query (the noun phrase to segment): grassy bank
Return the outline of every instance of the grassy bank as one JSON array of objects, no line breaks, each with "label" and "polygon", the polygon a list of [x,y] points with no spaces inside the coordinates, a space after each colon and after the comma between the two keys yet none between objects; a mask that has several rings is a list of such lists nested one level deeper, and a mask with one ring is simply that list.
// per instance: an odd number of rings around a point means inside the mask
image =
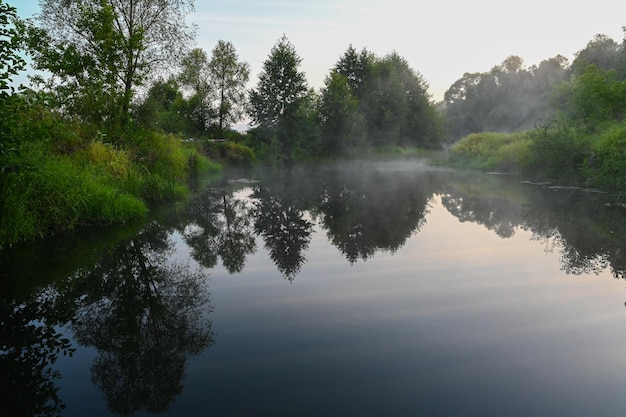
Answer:
[{"label": "grassy bank", "polygon": [[565,123],[554,122],[528,132],[508,133],[486,133],[472,134],[463,138],[450,149],[449,162],[455,166],[526,174],[541,178],[582,184],[620,193],[624,191],[626,186],[626,120],[606,124],[592,131],[586,131]]},{"label": "grassy bank", "polygon": [[83,225],[119,223],[144,216],[148,213],[148,202],[180,198],[187,193],[187,182],[191,175],[201,172],[221,170],[221,165],[210,161],[192,144],[182,142],[176,136],[150,132],[138,132],[122,146],[109,143],[104,135],[87,135],[83,132],[74,131],[41,140],[22,141],[2,161],[2,173],[0,177],[0,191],[3,197],[0,203],[0,247],[15,242],[39,237]]},{"label": "grassy bank", "polygon": [[528,165],[530,154],[530,140],[525,133],[503,133],[488,132],[482,133],[471,134],[463,138],[449,149],[449,161],[455,165],[468,168],[509,172],[518,172],[524,169]]}]

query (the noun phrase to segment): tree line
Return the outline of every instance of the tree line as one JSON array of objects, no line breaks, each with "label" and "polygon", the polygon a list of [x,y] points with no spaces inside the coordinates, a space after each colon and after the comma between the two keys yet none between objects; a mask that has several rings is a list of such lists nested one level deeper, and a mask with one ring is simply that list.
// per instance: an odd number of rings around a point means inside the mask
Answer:
[{"label": "tree line", "polygon": [[[507,142],[506,155],[515,155],[529,170],[553,176],[576,175],[585,167],[583,178],[591,178],[598,184],[621,188],[626,182],[621,161],[626,113],[626,46],[603,35],[595,36],[571,63],[559,55],[527,68],[520,57],[510,56],[486,73],[466,73],[446,91],[443,102],[435,103],[428,92],[428,82],[395,50],[383,56],[348,46],[317,91],[308,85],[296,48],[284,34],[269,51],[256,85],[249,89],[250,65],[241,59],[232,43],[220,39],[211,52],[192,47],[197,29],[185,20],[193,8],[194,0],[40,0],[40,14],[34,19],[19,19],[16,8],[0,0],[0,192],[0,244],[79,223],[120,221],[146,213],[145,200],[169,198],[183,194],[182,182],[196,169],[220,169],[206,157],[249,162],[255,159],[286,166],[304,158],[346,156],[365,148],[401,147],[436,149],[472,133],[490,131],[506,132],[525,131],[523,146]],[[26,56],[38,73],[31,76],[31,87],[13,87],[12,78],[26,69]],[[250,120],[250,129],[244,134],[232,129],[242,119]],[[202,139],[230,139],[219,147]]]},{"label": "tree line", "polygon": [[[527,131],[546,124],[557,116],[568,114],[574,119],[596,106],[604,107],[607,101],[621,96],[621,100],[626,100],[618,91],[611,92],[610,80],[619,81],[626,80],[626,39],[620,44],[606,35],[598,34],[582,49],[577,52],[572,62],[560,55],[543,60],[537,65],[526,67],[520,56],[510,56],[487,72],[477,73],[466,73],[445,92],[443,105],[446,116],[448,137],[452,142],[471,133]],[[581,84],[596,70],[605,81],[596,80],[595,88],[600,90],[593,92],[587,89],[584,98],[577,93]],[[581,100],[586,102],[587,110]]]},{"label": "tree line", "polygon": [[[488,131],[508,132],[531,129],[548,118],[569,101],[563,92],[564,86],[583,73],[591,63],[604,70],[615,70],[619,80],[626,76],[625,46],[599,34],[579,53],[571,64],[561,54],[530,67],[525,67],[521,56],[511,56],[485,73],[466,73],[446,90],[443,103],[434,103],[428,92],[428,82],[395,51],[380,57],[365,49],[358,51],[350,45],[331,70],[319,92],[310,88],[300,66],[301,60],[294,46],[284,34],[272,48],[262,68],[257,85],[247,89],[251,67],[240,59],[232,42],[219,40],[210,55],[200,48],[189,50],[195,38],[195,27],[186,23],[185,18],[193,9],[193,0],[139,0],[128,2],[113,0],[77,0],[66,2],[42,0],[40,13],[35,20],[18,20],[12,7],[3,3],[3,28],[14,26],[8,51],[23,51],[31,57],[34,68],[48,75],[32,77],[33,85],[46,92],[46,106],[70,119],[82,121],[124,142],[120,132],[134,124],[190,137],[228,137],[235,124],[245,118],[251,121],[248,144],[262,156],[280,155],[287,161],[313,154],[335,154],[366,146],[399,145],[434,148],[472,133]],[[25,68],[20,60],[9,62],[4,79]]]},{"label": "tree line", "polygon": [[[380,58],[365,49],[359,52],[350,46],[329,74],[321,91],[311,89],[300,67],[301,60],[287,36],[281,37],[271,50],[255,87],[247,89],[250,72],[249,64],[240,60],[232,43],[220,39],[210,55],[200,48],[189,50],[195,35],[195,28],[184,21],[193,7],[193,0],[139,0],[128,2],[113,0],[87,0],[62,2],[41,0],[41,13],[34,19],[19,20],[11,6],[5,5],[12,13],[4,13],[7,28],[13,24],[11,52],[27,53],[35,70],[42,74],[30,77],[35,90],[23,89],[15,95],[28,95],[45,101],[45,106],[63,118],[90,126],[91,130],[105,132],[118,146],[129,140],[126,132],[136,126],[193,137],[223,137],[231,135],[234,124],[245,118],[251,121],[248,144],[264,155],[279,155],[287,161],[313,154],[329,154],[359,146],[394,144],[436,148],[441,140],[443,122],[429,95],[427,82],[396,51]],[[23,61],[10,67],[13,72],[24,70]]]}]

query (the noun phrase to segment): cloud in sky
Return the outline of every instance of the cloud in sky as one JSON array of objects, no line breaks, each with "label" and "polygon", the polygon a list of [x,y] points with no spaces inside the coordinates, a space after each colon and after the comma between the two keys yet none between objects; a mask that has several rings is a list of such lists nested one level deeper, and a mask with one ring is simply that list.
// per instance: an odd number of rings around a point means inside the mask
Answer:
[{"label": "cloud in sky", "polygon": [[[365,48],[381,56],[396,50],[417,71],[425,78],[435,99],[441,99],[445,90],[466,72],[483,72],[500,63],[509,55],[519,55],[529,67],[560,53],[570,59],[598,33],[603,33],[620,43],[623,38],[622,26],[626,25],[626,5],[612,0],[597,0],[592,3],[542,0],[528,0],[524,2],[506,2],[491,0],[461,0],[413,2],[402,0],[320,0],[304,2],[282,0],[196,0],[196,11],[187,19],[199,27],[197,45],[210,53],[219,39],[233,43],[241,59],[251,65],[253,85],[273,46],[284,33],[294,45],[302,61],[302,69],[312,87],[321,88],[325,77],[351,43],[357,49]],[[17,6],[30,14],[36,8],[37,0],[19,0]]]}]

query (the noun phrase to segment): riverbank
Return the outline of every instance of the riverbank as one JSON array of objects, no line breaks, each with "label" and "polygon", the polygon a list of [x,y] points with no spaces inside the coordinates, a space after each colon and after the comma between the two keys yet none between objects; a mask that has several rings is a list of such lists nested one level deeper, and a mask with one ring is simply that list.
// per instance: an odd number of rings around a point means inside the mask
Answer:
[{"label": "riverbank", "polygon": [[626,186],[626,160],[623,156],[626,148],[626,122],[621,121],[606,124],[592,131],[586,131],[562,122],[554,122],[528,132],[502,133],[487,132],[468,135],[452,146],[446,163],[456,166],[486,170],[526,174],[541,179],[581,184],[621,194]]},{"label": "riverbank", "polygon": [[87,225],[121,223],[146,216],[150,202],[181,198],[188,193],[188,182],[191,177],[203,172],[220,172],[222,166],[203,155],[197,144],[181,141],[178,137],[154,132],[136,132],[134,137],[121,145],[109,142],[104,135],[87,136],[65,131],[65,137],[49,137],[45,140],[20,142],[8,158],[3,159],[0,189],[3,197],[0,206],[0,248],[19,241],[32,239]]}]

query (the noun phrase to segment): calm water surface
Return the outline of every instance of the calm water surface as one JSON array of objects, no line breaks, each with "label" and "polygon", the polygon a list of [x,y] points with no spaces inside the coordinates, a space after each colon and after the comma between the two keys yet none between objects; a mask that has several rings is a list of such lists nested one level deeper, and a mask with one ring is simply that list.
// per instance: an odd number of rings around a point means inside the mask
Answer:
[{"label": "calm water surface", "polygon": [[151,221],[126,227],[91,230],[36,244],[15,247],[2,253],[2,307],[0,364],[2,371],[2,415],[108,416],[112,415],[231,416],[626,416],[626,284],[622,275],[626,265],[626,210],[614,203],[616,197],[588,190],[537,184],[515,177],[430,169],[417,162],[349,163],[274,172],[235,174],[198,185],[198,194],[188,201],[155,210]]}]

